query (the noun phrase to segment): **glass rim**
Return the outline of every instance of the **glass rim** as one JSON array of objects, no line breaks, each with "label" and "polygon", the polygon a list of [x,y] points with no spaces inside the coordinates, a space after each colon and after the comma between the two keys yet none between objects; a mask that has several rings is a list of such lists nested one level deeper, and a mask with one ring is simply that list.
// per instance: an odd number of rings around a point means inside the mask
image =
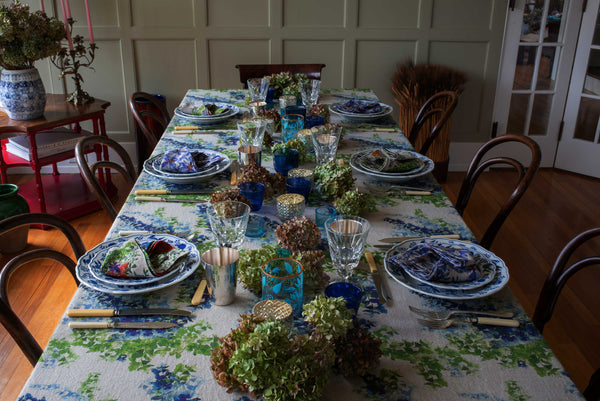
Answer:
[{"label": "glass rim", "polygon": [[[301,119],[304,119],[304,116],[300,114],[294,114],[288,113],[281,117],[282,121],[284,119],[288,119],[292,121],[297,121]],[[295,117],[291,119],[289,117]]]},{"label": "glass rim", "polygon": [[[330,217],[324,222],[324,226],[326,231],[331,231],[336,233],[336,235],[346,235],[350,236],[352,235],[363,234],[366,232],[370,231],[370,222],[366,219],[359,216],[338,214]],[[348,220],[355,221],[366,227],[365,229],[361,230],[361,232],[349,233],[343,233],[333,229],[331,226],[332,223],[338,220]]]},{"label": "glass rim", "polygon": [[[294,278],[298,276],[303,273],[304,267],[299,261],[290,257],[276,257],[278,258],[273,258],[268,260],[262,264],[260,268],[262,273],[267,276],[272,278],[279,279],[289,279]],[[275,260],[287,260],[295,263],[300,267],[300,271],[299,272],[292,275],[286,276],[277,276],[270,274],[265,271],[264,266]]]}]

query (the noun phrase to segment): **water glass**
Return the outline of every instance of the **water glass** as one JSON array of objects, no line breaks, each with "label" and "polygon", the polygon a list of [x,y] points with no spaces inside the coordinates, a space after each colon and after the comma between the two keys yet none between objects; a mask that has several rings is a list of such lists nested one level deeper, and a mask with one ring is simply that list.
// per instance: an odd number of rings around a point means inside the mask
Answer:
[{"label": "water glass", "polygon": [[303,105],[308,109],[317,103],[321,84],[321,81],[313,79],[305,83],[300,84],[300,89]]},{"label": "water glass", "polygon": [[284,143],[296,137],[298,131],[302,129],[304,125],[304,117],[299,114],[286,114],[281,118],[282,132],[282,139]]},{"label": "water glass", "polygon": [[255,146],[262,147],[264,135],[266,127],[266,121],[262,119],[252,119],[246,122],[239,122],[237,123],[240,140],[240,146]]},{"label": "water glass", "polygon": [[365,245],[370,228],[369,222],[362,217],[354,216],[339,215],[331,218],[325,222],[325,229],[331,257],[335,268],[337,269],[339,275],[346,281],[348,281],[359,262]]},{"label": "water glass", "polygon": [[307,110],[304,106],[300,105],[295,105],[291,106],[286,106],[284,115],[291,114],[298,114],[303,116],[304,117],[306,116],[306,112]]},{"label": "water glass", "polygon": [[236,283],[236,277],[237,263],[239,259],[239,253],[236,249],[225,247],[219,247],[208,250],[201,255],[201,260],[205,270],[206,278],[215,298],[215,305],[227,305],[233,302],[235,297]]},{"label": "water glass", "polygon": [[290,170],[298,167],[299,163],[299,150],[292,148],[288,148],[286,149],[277,149],[273,154],[273,162],[275,170],[286,177],[289,171]]},{"label": "water glass", "polygon": [[244,166],[249,164],[254,163],[258,166],[261,166],[262,152],[261,147],[257,146],[242,146],[238,148],[238,159],[240,166]]},{"label": "water glass", "polygon": [[335,282],[328,285],[325,289],[325,296],[331,298],[338,297],[342,297],[345,299],[347,308],[353,311],[353,317],[355,317],[360,306],[360,303],[363,297],[363,293],[362,289],[358,286],[352,283],[348,282]]},{"label": "water glass", "polygon": [[251,207],[244,203],[235,201],[223,201],[210,205],[207,209],[207,213],[211,229],[216,238],[217,244],[222,247],[229,247],[239,249],[243,242]]},{"label": "water glass", "polygon": [[308,202],[308,195],[310,194],[312,183],[308,178],[302,177],[288,177],[286,180],[286,193],[295,193],[304,196],[306,202]]},{"label": "water glass", "polygon": [[266,262],[261,266],[262,276],[262,299],[275,299],[285,301],[291,305],[296,316],[302,314],[303,296],[303,267],[301,263],[291,258],[275,258]]},{"label": "water glass", "polygon": [[296,96],[292,95],[281,95],[279,99],[279,105],[281,117],[282,116],[286,114],[286,108],[289,106],[294,106],[297,104],[297,100]]},{"label": "water glass", "polygon": [[304,128],[309,129],[313,127],[320,126],[324,124],[325,120],[323,116],[315,115],[308,115],[305,117],[305,121]]},{"label": "water glass", "polygon": [[245,235],[253,238],[260,237],[265,234],[265,221],[264,217],[257,215],[251,214],[249,217],[247,228]]},{"label": "water glass", "polygon": [[265,189],[265,185],[261,183],[257,182],[245,182],[238,185],[241,194],[245,197],[251,201],[252,205],[251,210],[255,212],[261,210],[263,202],[264,195]]},{"label": "water glass", "polygon": [[335,216],[337,213],[336,209],[332,206],[322,206],[315,209],[315,223],[316,223],[318,227],[323,228],[326,221]]},{"label": "water glass", "polygon": [[260,101],[261,102],[266,102],[267,93],[271,79],[263,77],[264,78],[253,78],[248,80],[247,84],[251,99],[252,102]]},{"label": "water glass", "polygon": [[342,130],[342,126],[333,126],[329,124],[311,128],[311,133],[317,164],[320,165],[335,159],[336,154]]}]

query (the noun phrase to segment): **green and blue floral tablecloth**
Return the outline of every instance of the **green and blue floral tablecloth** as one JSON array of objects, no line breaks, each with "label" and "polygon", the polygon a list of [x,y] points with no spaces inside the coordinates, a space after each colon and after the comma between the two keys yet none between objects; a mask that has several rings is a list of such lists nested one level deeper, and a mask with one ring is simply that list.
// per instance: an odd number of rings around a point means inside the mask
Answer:
[{"label": "green and blue floral tablecloth", "polygon": [[[379,368],[366,376],[349,380],[339,376],[332,376],[324,400],[557,400],[582,399],[579,392],[508,288],[482,299],[458,302],[442,300],[419,295],[408,290],[387,277],[394,301],[392,306],[378,304],[376,291],[365,270],[359,269],[356,275],[362,281],[367,294],[357,315],[382,342],[383,356]],[[137,295],[115,296],[79,287],[69,308],[171,307],[188,309],[194,313],[191,318],[149,317],[144,320],[165,320],[179,323],[181,327],[165,330],[73,330],[68,327],[69,317],[64,316],[18,400],[209,400],[250,400],[246,394],[228,393],[214,381],[210,368],[210,352],[219,339],[235,327],[240,314],[249,312],[258,299],[238,284],[236,301],[230,306],[217,306],[208,301],[192,307],[190,301],[202,275],[199,271],[180,283],[159,291]],[[381,263],[384,252],[372,246],[379,237],[458,233],[462,239],[475,239],[431,175],[410,184],[436,187],[433,196],[410,196],[376,197],[378,211],[366,215],[372,226],[368,248]],[[175,233],[190,230],[195,234],[192,240],[202,251],[215,245],[204,211],[206,204],[135,202],[132,193],[109,232],[108,238],[116,237],[121,230],[150,230]],[[418,324],[408,309],[408,304],[433,309],[464,307],[514,311],[521,322],[521,328],[504,328],[459,324],[445,330],[431,330]],[[173,135],[173,126],[190,124],[176,116],[153,154],[184,146],[217,150],[237,159],[237,138],[234,119],[217,127],[210,133],[187,135]],[[401,132],[379,132],[370,124],[346,124],[346,132],[338,153],[348,159],[353,152],[374,147],[411,148]],[[174,186],[142,173],[134,189],[189,189],[199,187],[216,189],[228,187],[228,174],[201,184]],[[244,106],[245,90],[190,90],[184,100],[200,99],[229,102]],[[273,231],[279,223],[273,203],[267,203],[259,213],[266,218],[267,233],[264,237],[245,240],[244,247],[253,248],[277,242]],[[319,102],[330,103],[353,97],[377,99],[370,90],[325,90]],[[320,203],[312,198],[304,214],[314,219],[314,207]],[[366,177],[355,173],[360,189]],[[262,165],[272,166],[271,158],[266,155]],[[382,122],[384,126],[395,127],[392,120]]]}]

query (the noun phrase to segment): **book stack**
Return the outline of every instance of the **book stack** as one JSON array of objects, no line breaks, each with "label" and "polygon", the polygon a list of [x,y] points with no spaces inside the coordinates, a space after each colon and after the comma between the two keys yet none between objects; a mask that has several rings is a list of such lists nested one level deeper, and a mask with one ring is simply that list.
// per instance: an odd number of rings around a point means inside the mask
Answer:
[{"label": "book stack", "polygon": [[[70,150],[73,150],[78,140],[87,135],[91,135],[90,131],[82,131],[80,134],[68,128],[60,127],[55,129],[37,133],[35,137],[36,139],[38,158],[42,158]],[[22,135],[9,138],[6,144],[6,151],[21,158],[31,161],[31,153],[29,139],[28,135]]]}]

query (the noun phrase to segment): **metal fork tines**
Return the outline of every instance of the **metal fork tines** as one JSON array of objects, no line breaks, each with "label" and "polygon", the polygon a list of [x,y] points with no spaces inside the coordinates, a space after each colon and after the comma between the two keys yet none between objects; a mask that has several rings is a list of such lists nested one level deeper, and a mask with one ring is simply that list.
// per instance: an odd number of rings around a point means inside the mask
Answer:
[{"label": "metal fork tines", "polygon": [[446,320],[459,315],[466,315],[487,316],[503,318],[510,318],[514,317],[514,313],[510,311],[481,311],[461,310],[439,311],[429,311],[425,310],[409,305],[409,310],[414,313],[432,320]]},{"label": "metal fork tines", "polygon": [[500,326],[507,327],[519,327],[520,323],[518,320],[497,318],[477,317],[466,317],[462,318],[455,318],[444,320],[433,320],[417,318],[417,321],[421,324],[432,329],[444,329],[449,327],[455,323],[460,322],[482,325]]}]

